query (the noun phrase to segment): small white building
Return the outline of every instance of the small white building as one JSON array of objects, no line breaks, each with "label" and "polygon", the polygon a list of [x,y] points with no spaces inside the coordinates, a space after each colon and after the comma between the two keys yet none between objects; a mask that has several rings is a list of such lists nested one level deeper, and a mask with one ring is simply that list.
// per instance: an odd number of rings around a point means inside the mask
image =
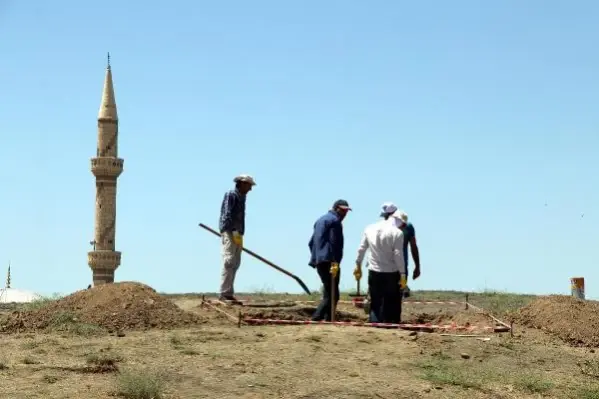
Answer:
[{"label": "small white building", "polygon": [[42,299],[42,297],[34,292],[17,289],[9,288],[0,289],[0,303],[29,303],[38,300]]},{"label": "small white building", "polygon": [[11,288],[10,264],[9,264],[7,277],[6,282],[6,287],[0,290],[0,304],[17,303],[29,303],[38,300],[42,299],[42,297],[34,292],[23,290]]}]

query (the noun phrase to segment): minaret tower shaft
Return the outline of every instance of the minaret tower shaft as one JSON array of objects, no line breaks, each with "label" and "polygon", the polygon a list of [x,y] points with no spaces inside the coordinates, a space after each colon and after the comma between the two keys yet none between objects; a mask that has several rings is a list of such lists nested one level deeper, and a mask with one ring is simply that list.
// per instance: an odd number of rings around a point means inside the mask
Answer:
[{"label": "minaret tower shaft", "polygon": [[8,289],[12,288],[11,287],[11,266],[9,261],[8,268],[6,282],[5,288]]},{"label": "minaret tower shaft", "polygon": [[98,118],[98,136],[96,157],[91,159],[91,169],[96,181],[95,226],[94,232],[93,251],[88,252],[88,264],[92,270],[94,286],[100,284],[113,283],[115,271],[119,266],[121,261],[121,252],[115,250],[116,205],[117,187],[117,179],[122,173],[124,160],[118,157],[118,119],[109,54],[101,103]]}]

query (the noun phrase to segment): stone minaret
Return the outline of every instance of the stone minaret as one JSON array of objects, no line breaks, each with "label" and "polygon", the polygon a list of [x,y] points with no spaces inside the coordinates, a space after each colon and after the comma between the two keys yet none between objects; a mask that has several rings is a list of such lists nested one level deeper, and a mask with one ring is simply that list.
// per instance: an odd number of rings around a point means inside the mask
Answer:
[{"label": "stone minaret", "polygon": [[98,118],[98,136],[96,157],[91,159],[91,170],[96,179],[95,227],[93,244],[93,251],[88,253],[88,263],[93,273],[93,284],[96,285],[114,282],[114,275],[121,262],[121,252],[115,251],[116,202],[117,188],[117,179],[123,171],[124,160],[118,157],[118,119],[109,54],[102,97]]},{"label": "stone minaret", "polygon": [[8,265],[8,270],[7,275],[5,288],[8,289],[12,288],[11,287],[11,270],[10,261]]}]

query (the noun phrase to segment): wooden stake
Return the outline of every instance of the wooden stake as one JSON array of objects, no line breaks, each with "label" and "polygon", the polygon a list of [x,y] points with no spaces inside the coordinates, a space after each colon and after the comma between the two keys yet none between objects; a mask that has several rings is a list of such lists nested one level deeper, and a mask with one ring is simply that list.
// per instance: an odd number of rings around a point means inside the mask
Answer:
[{"label": "wooden stake", "polygon": [[335,274],[334,276],[332,272],[331,274],[331,322],[335,322],[336,305],[335,296],[336,298],[335,281]]}]

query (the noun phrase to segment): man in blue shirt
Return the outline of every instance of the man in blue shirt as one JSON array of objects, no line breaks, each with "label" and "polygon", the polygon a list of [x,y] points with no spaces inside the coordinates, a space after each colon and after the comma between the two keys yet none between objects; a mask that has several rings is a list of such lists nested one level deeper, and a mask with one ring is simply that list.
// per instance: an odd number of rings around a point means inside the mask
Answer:
[{"label": "man in blue shirt", "polygon": [[240,266],[243,243],[243,237],[245,230],[245,213],[246,195],[256,184],[253,178],[248,175],[239,175],[234,180],[236,188],[225,193],[221,206],[219,225],[222,241],[222,251],[223,265],[221,276],[220,299],[230,301],[236,301],[234,294],[234,282],[236,274]]},{"label": "man in blue shirt", "polygon": [[331,307],[334,300],[335,304],[339,301],[339,292],[340,270],[336,272],[334,281],[335,287],[335,296],[333,299],[331,290],[332,280],[331,268],[338,268],[343,256],[344,240],[342,222],[351,209],[347,201],[343,200],[337,200],[333,205],[332,209],[316,221],[314,225],[314,230],[309,242],[309,247],[311,254],[309,265],[316,269],[323,285],[323,296],[321,302],[312,316],[313,321],[332,321]]}]

